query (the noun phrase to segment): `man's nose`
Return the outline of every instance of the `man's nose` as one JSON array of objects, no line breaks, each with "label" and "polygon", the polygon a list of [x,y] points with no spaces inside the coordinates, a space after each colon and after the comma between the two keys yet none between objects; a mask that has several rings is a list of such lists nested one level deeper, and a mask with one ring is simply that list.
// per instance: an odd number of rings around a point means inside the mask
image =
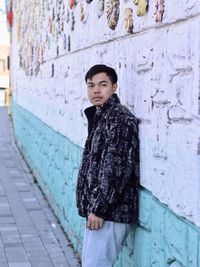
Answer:
[{"label": "man's nose", "polygon": [[95,94],[100,93],[100,87],[97,83],[94,87],[94,92]]}]

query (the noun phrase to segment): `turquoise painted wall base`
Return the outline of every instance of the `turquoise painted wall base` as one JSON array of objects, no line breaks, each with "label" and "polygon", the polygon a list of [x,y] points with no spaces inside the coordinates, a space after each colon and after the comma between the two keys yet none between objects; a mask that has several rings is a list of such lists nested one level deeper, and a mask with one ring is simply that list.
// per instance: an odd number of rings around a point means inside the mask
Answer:
[{"label": "turquoise painted wall base", "polygon": [[[12,101],[12,113],[15,135],[18,146],[23,154],[39,184],[72,243],[77,252],[81,254],[82,241],[85,224],[84,219],[80,218],[77,213],[75,197],[75,191],[77,175],[82,153],[82,148],[74,144],[66,137],[57,132],[45,124],[39,119]],[[124,249],[120,255],[115,267],[183,267],[200,267],[200,229],[188,221],[176,215],[166,206],[162,204],[147,190],[141,188],[140,195],[140,202],[139,225],[133,227],[125,243]]]}]

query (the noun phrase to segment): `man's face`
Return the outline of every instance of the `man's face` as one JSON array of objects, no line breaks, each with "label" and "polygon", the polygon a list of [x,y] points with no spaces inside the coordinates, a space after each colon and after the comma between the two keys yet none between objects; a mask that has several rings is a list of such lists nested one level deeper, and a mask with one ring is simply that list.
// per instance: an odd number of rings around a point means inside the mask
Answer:
[{"label": "man's face", "polygon": [[91,103],[96,106],[100,106],[105,103],[110,96],[115,92],[117,88],[117,84],[112,84],[112,82],[105,72],[100,72],[102,73],[95,74],[91,79],[87,79],[87,87],[88,97]]}]

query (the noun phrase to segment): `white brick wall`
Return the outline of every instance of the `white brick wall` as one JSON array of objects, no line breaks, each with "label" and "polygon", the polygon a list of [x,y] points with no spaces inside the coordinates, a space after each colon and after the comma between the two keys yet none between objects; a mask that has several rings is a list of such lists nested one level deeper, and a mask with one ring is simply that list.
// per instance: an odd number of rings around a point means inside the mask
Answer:
[{"label": "white brick wall", "polygon": [[[199,157],[200,119],[199,115],[200,105],[198,98],[200,94],[199,86],[200,3],[194,0],[165,1],[165,11],[162,24],[154,22],[154,2],[149,0],[149,11],[145,17],[136,17],[136,7],[132,1],[121,1],[119,21],[115,31],[110,30],[107,24],[106,13],[98,19],[97,1],[93,0],[91,4],[82,3],[86,10],[87,20],[84,24],[79,20],[80,12],[80,2],[74,10],[76,23],[74,32],[70,31],[70,23],[65,22],[65,32],[57,39],[60,46],[60,56],[56,58],[56,39],[52,37],[50,49],[46,48],[44,55],[45,62],[41,67],[39,74],[35,77],[26,76],[23,70],[19,66],[18,50],[26,38],[18,43],[16,37],[15,24],[13,29],[12,64],[12,85],[14,98],[19,104],[56,130],[68,137],[76,144],[83,145],[86,137],[87,124],[82,110],[89,105],[87,100],[84,74],[92,65],[101,62],[113,66],[119,74],[119,87],[118,92],[123,103],[129,107],[141,120],[140,130],[141,148],[141,184],[153,193],[159,200],[168,205],[178,214],[185,217],[200,226],[200,219],[198,215],[200,210],[200,186]],[[134,34],[126,34],[124,27],[124,12],[126,7],[133,7]],[[41,33],[37,33],[34,38],[40,36],[45,40],[48,18],[52,11],[44,13],[44,21],[41,25]],[[64,33],[71,36],[71,52],[66,52],[62,45]],[[55,74],[52,79],[52,64],[54,64]],[[52,1],[54,5],[56,11],[56,1]],[[22,0],[19,8],[23,9]],[[25,9],[22,18],[27,14]],[[30,25],[30,32],[34,35]]]}]

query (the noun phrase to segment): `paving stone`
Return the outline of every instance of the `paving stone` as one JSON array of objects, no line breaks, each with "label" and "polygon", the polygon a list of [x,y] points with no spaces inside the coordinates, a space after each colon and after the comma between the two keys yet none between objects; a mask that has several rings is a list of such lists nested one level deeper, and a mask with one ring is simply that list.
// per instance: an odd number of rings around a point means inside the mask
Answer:
[{"label": "paving stone", "polygon": [[32,234],[37,234],[37,231],[34,225],[18,225],[18,229],[21,235]]},{"label": "paving stone", "polygon": [[[55,263],[55,266],[58,267],[70,267],[69,263]],[[76,265],[79,266],[81,265]]]},{"label": "paving stone", "polygon": [[11,248],[18,247],[16,248],[23,247],[24,247],[22,243],[20,242],[18,243],[4,243],[4,249],[7,248]]},{"label": "paving stone", "polygon": [[45,263],[35,262],[31,262],[31,266],[34,267],[56,267],[52,264],[54,263]]},{"label": "paving stone", "polygon": [[22,180],[20,182],[18,181],[14,183],[16,188],[19,192],[30,192],[30,187],[27,183]]},{"label": "paving stone", "polygon": [[28,259],[25,249],[22,247],[7,247],[9,248],[5,248],[5,252],[8,259],[8,263],[10,263],[15,262],[13,263],[20,262],[27,262],[28,260]]},{"label": "paving stone", "polygon": [[0,206],[0,216],[11,215],[12,213],[8,205],[6,208],[6,206],[2,207],[4,206]]},{"label": "paving stone", "polygon": [[39,264],[43,263],[46,264],[50,264],[50,266],[53,264],[51,260],[48,256],[44,257],[45,256],[37,257],[30,256],[29,259],[29,260],[31,263],[32,264],[38,263]]},{"label": "paving stone", "polygon": [[66,262],[62,262],[64,263],[60,262],[62,263],[56,262],[52,262],[54,263],[56,267],[70,267],[68,263]]},{"label": "paving stone", "polygon": [[13,175],[14,177],[16,175],[17,176],[21,175],[20,174],[19,170],[15,169],[8,169],[9,174]]},{"label": "paving stone", "polygon": [[[12,161],[15,165],[15,163],[12,159],[11,155],[10,155],[9,151],[5,152],[4,150],[4,153],[1,153],[1,158],[5,160],[7,161],[5,162]],[[3,141],[4,141],[4,140],[3,139]]]},{"label": "paving stone", "polygon": [[9,207],[9,204],[7,203],[0,203],[0,210],[2,208]]},{"label": "paving stone", "polygon": [[51,246],[52,243],[52,245],[56,244],[57,246],[58,242],[55,236],[52,234],[52,236],[44,237],[41,238],[43,242],[46,246]]},{"label": "paving stone", "polygon": [[[2,204],[6,204],[4,203],[8,204],[9,203],[7,197],[5,196],[0,196],[0,203]],[[3,188],[2,185],[1,188]]]},{"label": "paving stone", "polygon": [[37,202],[37,199],[35,198],[23,198],[22,201],[27,202]]},{"label": "paving stone", "polygon": [[21,239],[18,233],[19,232],[12,233],[14,232],[8,233],[10,232],[7,232],[2,234],[2,238],[3,244],[19,243],[21,242]]},{"label": "paving stone", "polygon": [[50,254],[50,256],[53,262],[56,261],[58,261],[59,258],[61,262],[62,262],[66,261],[66,257],[64,255],[62,251],[60,252],[54,252]]},{"label": "paving stone", "polygon": [[17,227],[14,223],[13,225],[4,225],[6,226],[2,225],[4,226],[0,225],[0,232],[4,232],[7,231],[5,232],[12,231],[17,231],[18,228]]},{"label": "paving stone", "polygon": [[31,264],[27,262],[18,262],[14,263],[9,263],[9,267],[31,267]]},{"label": "paving stone", "polygon": [[0,236],[0,252],[2,252],[4,247],[3,244],[1,237],[1,233]]},{"label": "paving stone", "polygon": [[0,192],[4,192],[4,190],[3,186],[0,186]]},{"label": "paving stone", "polygon": [[16,186],[17,185],[21,185],[25,184],[31,188],[30,184],[28,183],[24,177],[20,177],[22,178],[17,178],[13,181],[12,179],[12,183]]},{"label": "paving stone", "polygon": [[10,156],[8,157],[4,157],[5,162],[5,166],[8,168],[14,168],[16,166],[14,161],[12,160],[10,160]]},{"label": "paving stone", "polygon": [[14,217],[11,215],[0,215],[0,224],[6,224],[6,225],[15,223]]},{"label": "paving stone", "polygon": [[0,251],[0,263],[7,263],[7,258],[5,254],[4,249]]},{"label": "paving stone", "polygon": [[25,199],[28,198],[26,199],[31,198],[35,198],[34,194],[31,190],[30,192],[20,193],[20,197]]},{"label": "paving stone", "polygon": [[38,233],[34,233],[36,234],[21,234],[21,237],[24,242],[29,241],[27,242],[34,241],[39,241],[40,239],[38,235]]},{"label": "paving stone", "polygon": [[42,242],[40,241],[31,241],[29,242],[23,242],[25,248],[28,249],[35,248],[33,247],[39,248],[43,248],[44,246]]},{"label": "paving stone", "polygon": [[41,221],[47,221],[47,219],[44,214],[43,211],[32,211],[34,212],[29,212],[30,216],[36,221],[36,220]]},{"label": "paving stone", "polygon": [[0,196],[5,196],[5,191],[4,190],[0,190]]},{"label": "paving stone", "polygon": [[24,201],[24,204],[25,208],[29,211],[41,211],[42,208],[41,207],[37,201],[32,201],[30,200],[26,201],[28,200]]},{"label": "paving stone", "polygon": [[28,257],[44,257],[48,256],[48,252],[47,254],[46,250],[40,251],[42,250],[38,250],[36,251],[28,251],[27,253]]},{"label": "paving stone", "polygon": [[27,254],[28,256],[28,253],[36,252],[40,252],[45,253],[46,252],[48,254],[45,248],[44,247],[43,245],[42,247],[40,246],[38,247],[25,247]]}]

